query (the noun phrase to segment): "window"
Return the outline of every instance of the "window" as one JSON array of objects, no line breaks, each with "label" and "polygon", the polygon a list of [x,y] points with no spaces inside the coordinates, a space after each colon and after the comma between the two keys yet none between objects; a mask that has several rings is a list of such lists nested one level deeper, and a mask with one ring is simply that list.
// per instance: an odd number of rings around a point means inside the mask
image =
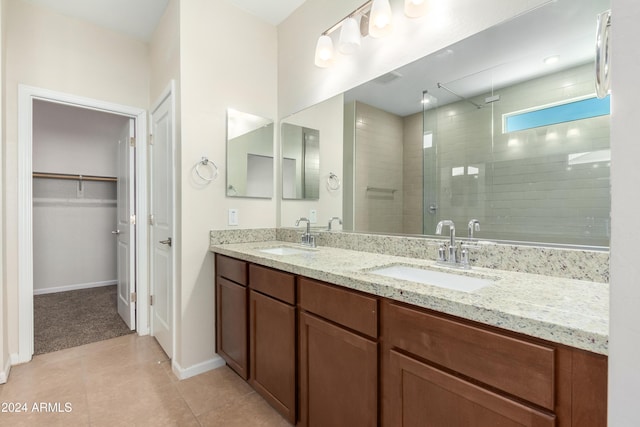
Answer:
[{"label": "window", "polygon": [[591,97],[585,99],[575,100],[561,104],[549,105],[503,115],[503,133],[507,133],[525,130],[533,128],[601,116],[610,114],[610,96],[602,99]]}]

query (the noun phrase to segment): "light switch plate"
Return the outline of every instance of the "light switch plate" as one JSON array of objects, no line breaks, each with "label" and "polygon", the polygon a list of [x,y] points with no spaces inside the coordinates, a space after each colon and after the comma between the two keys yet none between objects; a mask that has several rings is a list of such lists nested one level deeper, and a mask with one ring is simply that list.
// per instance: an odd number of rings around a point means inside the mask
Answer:
[{"label": "light switch plate", "polygon": [[310,224],[311,223],[317,223],[317,210],[315,209],[311,209],[309,215]]},{"label": "light switch plate", "polygon": [[236,226],[239,224],[238,217],[238,210],[234,208],[228,210],[228,225],[232,226]]}]

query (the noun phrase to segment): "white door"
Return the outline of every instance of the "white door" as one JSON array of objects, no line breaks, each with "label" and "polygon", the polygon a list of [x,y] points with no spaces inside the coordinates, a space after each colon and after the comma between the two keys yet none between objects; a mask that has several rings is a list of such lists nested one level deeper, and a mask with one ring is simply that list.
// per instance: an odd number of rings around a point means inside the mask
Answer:
[{"label": "white door", "polygon": [[131,142],[135,135],[135,123],[134,119],[129,119],[118,138],[117,173],[117,222],[116,229],[113,233],[117,236],[117,262],[118,296],[117,301],[118,313],[132,330],[136,329],[135,318],[136,303],[133,295],[136,291],[135,274],[135,168],[135,148]]},{"label": "white door", "polygon": [[172,345],[173,321],[172,317],[173,299],[173,269],[174,247],[173,189],[174,185],[173,180],[174,169],[173,162],[173,130],[172,95],[168,95],[152,113],[152,133],[150,149],[150,239],[151,243],[150,276],[151,305],[150,309],[151,325],[151,333],[157,340],[167,355],[172,358]]}]

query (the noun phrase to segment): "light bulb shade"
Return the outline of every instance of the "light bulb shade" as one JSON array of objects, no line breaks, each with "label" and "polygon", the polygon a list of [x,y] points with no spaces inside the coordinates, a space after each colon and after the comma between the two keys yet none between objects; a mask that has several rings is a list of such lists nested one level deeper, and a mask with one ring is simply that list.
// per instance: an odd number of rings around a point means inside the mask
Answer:
[{"label": "light bulb shade", "polygon": [[326,35],[321,35],[317,42],[315,54],[315,65],[319,67],[324,68],[328,67],[331,65],[334,54],[333,43],[332,39]]},{"label": "light bulb shade", "polygon": [[339,51],[344,54],[353,54],[360,48],[361,42],[360,30],[358,22],[354,18],[350,17],[345,19],[342,23],[338,47]]},{"label": "light bulb shade", "polygon": [[412,18],[417,18],[426,15],[428,7],[427,0],[405,0],[404,5],[404,11],[406,16]]},{"label": "light bulb shade", "polygon": [[392,13],[390,4],[388,0],[373,0],[370,13],[369,22],[369,35],[375,38],[383,37],[389,34],[392,28]]}]

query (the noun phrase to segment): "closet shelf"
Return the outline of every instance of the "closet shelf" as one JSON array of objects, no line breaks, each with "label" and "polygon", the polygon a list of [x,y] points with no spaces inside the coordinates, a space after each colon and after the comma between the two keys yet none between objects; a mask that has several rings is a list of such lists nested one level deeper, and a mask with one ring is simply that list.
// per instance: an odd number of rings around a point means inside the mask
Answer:
[{"label": "closet shelf", "polygon": [[88,175],[77,175],[69,174],[53,173],[49,173],[33,172],[33,178],[58,179],[68,180],[87,181],[98,181],[117,182],[117,178],[115,177],[98,176]]}]

